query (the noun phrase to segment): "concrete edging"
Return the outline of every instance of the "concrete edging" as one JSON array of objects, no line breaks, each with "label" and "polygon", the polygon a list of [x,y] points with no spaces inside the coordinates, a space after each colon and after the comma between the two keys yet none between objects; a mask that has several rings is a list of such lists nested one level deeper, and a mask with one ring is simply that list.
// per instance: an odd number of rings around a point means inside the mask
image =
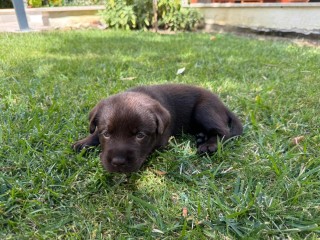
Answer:
[{"label": "concrete edging", "polygon": [[[26,12],[30,28],[34,30],[38,30],[54,28],[69,27],[80,26],[84,25],[86,26],[100,21],[100,17],[97,15],[99,11],[105,9],[105,6],[101,5],[96,6],[83,6],[61,7],[30,8],[26,8]],[[0,9],[0,31],[10,31],[14,32],[19,30],[17,20],[14,9]]]},{"label": "concrete edging", "polygon": [[[190,7],[198,9],[204,16],[205,29],[209,31],[217,25],[221,26],[246,28],[261,31],[270,31],[293,32],[305,34],[320,34],[320,3],[226,3],[201,3],[189,4],[183,3],[183,7]],[[36,30],[59,28],[66,28],[89,27],[92,25],[99,25],[101,18],[97,15],[99,11],[106,8],[102,5],[97,6],[83,6],[61,7],[29,8],[26,9],[27,16],[30,28]],[[16,18],[14,9],[0,9],[0,31],[19,31],[19,27]]]},{"label": "concrete edging", "polygon": [[182,6],[198,9],[204,16],[204,21],[206,30],[214,29],[216,25],[231,27],[238,27],[261,31],[267,31],[292,32],[306,34],[320,34],[320,3],[240,3],[197,3],[193,4],[185,4]]}]

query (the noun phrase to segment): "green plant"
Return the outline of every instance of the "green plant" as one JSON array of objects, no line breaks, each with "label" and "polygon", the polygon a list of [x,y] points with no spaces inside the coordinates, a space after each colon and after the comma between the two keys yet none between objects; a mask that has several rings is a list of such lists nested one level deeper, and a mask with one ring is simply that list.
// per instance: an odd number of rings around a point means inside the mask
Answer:
[{"label": "green plant", "polygon": [[0,9],[5,8],[13,8],[13,5],[11,0],[1,0],[0,3]]},{"label": "green plant", "polygon": [[133,6],[131,6],[127,5],[125,1],[119,0],[108,0],[106,4],[106,8],[105,10],[100,12],[100,14],[102,18],[106,25],[110,28],[122,29],[126,29],[127,30],[136,28],[136,16],[133,9]]},{"label": "green plant", "polygon": [[32,7],[41,7],[42,5],[42,0],[28,0],[28,5]]},{"label": "green plant", "polygon": [[[106,9],[101,12],[101,16],[108,26],[109,27],[131,29],[135,28],[140,29],[147,29],[152,27],[154,19],[153,12],[153,5],[151,0],[128,0],[124,1],[118,0],[108,0],[106,4]],[[175,30],[192,30],[201,19],[201,15],[197,10],[186,8],[182,8],[181,5],[180,0],[159,0],[158,5],[158,16],[159,28]]]},{"label": "green plant", "polygon": [[151,0],[128,0],[127,3],[133,6],[133,9],[137,18],[137,28],[140,29],[147,29],[151,27],[152,27],[153,21],[153,5]]},{"label": "green plant", "polygon": [[171,11],[167,13],[168,14],[162,16],[162,20],[161,22],[164,26],[164,28],[174,30],[192,30],[199,21],[200,20],[200,16],[198,12],[193,10],[194,9],[182,9],[178,11]]},{"label": "green plant", "polygon": [[201,16],[199,12],[197,10],[189,8],[182,8],[179,0],[173,0],[175,1],[167,0],[160,0],[158,5],[159,9],[160,18],[159,23],[160,27],[165,28],[163,29],[180,30],[190,30],[194,29],[196,24],[201,20]]},{"label": "green plant", "polygon": [[63,5],[72,6],[83,6],[96,5],[105,4],[105,0],[64,0],[63,3]]},{"label": "green plant", "polygon": [[52,6],[62,6],[63,4],[63,0],[49,0],[49,5]]}]

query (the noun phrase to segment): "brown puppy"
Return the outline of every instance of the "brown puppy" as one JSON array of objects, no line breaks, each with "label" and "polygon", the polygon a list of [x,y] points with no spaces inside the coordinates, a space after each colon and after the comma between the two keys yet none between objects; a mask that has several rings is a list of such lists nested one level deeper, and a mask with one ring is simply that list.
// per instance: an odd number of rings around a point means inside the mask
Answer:
[{"label": "brown puppy", "polygon": [[138,171],[150,153],[155,149],[167,145],[170,136],[178,134],[182,132],[197,135],[198,153],[212,152],[216,151],[218,138],[225,140],[234,136],[241,135],[243,130],[242,125],[238,118],[221,102],[217,96],[206,90],[198,87],[188,85],[176,84],[167,84],[165,85],[143,86],[130,89],[126,92],[117,94],[103,100],[96,105],[90,113],[89,117],[90,123],[90,135],[74,144],[73,147],[77,152],[86,147],[101,145],[102,151],[100,156],[103,167],[110,172],[131,172]]}]

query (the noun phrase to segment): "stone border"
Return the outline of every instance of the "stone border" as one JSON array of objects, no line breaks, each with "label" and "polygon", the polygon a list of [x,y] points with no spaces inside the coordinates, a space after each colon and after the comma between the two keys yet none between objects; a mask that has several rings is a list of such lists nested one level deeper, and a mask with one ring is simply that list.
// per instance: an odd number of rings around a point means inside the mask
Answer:
[{"label": "stone border", "polygon": [[[244,28],[267,32],[269,31],[292,32],[307,34],[320,34],[320,3],[228,3],[197,3],[193,4],[183,4],[184,7],[192,7],[198,9],[204,16],[205,29],[209,31],[217,25]],[[88,27],[92,26],[97,27],[101,27],[100,18],[97,14],[100,10],[106,9],[102,4],[97,6],[83,6],[61,7],[31,8],[26,9],[27,16],[30,28],[34,30],[38,30],[60,28],[73,28]],[[0,31],[19,31],[19,27],[16,18],[14,9],[0,9]]]},{"label": "stone border", "polygon": [[[39,30],[57,28],[72,27],[85,25],[96,24],[100,21],[100,17],[97,15],[99,11],[105,9],[105,6],[101,5],[96,6],[82,6],[60,7],[33,8],[26,8],[26,12],[30,28],[33,30]],[[19,27],[17,21],[14,9],[0,9],[0,31],[13,31],[11,32],[19,31]]]},{"label": "stone border", "polygon": [[305,34],[320,34],[320,3],[196,3],[192,4],[185,4],[182,6],[198,9],[204,16],[204,23],[207,30],[213,29],[215,25],[245,28],[261,31],[266,31],[293,32]]}]

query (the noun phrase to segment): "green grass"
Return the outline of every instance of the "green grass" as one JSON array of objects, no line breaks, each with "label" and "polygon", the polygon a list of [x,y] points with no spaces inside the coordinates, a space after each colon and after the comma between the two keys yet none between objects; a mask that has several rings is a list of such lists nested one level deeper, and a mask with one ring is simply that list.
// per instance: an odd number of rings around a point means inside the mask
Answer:
[{"label": "green grass", "polygon": [[[7,239],[246,239],[318,239],[320,235],[320,66],[320,49],[295,45],[286,41],[258,40],[230,35],[218,35],[216,41],[211,41],[208,34],[183,33],[175,35],[160,35],[138,32],[94,31],[72,31],[19,34],[0,33],[0,239]],[[74,153],[70,147],[73,142],[87,134],[88,124],[88,112],[100,99],[133,86],[168,82],[178,82],[199,85],[216,92],[231,109],[239,115],[245,126],[244,136],[220,147],[214,156],[197,156],[193,139],[187,136],[171,140],[167,149],[153,154],[140,172],[129,176],[104,172],[99,161],[99,150],[84,155]],[[292,139],[302,135],[305,139],[297,145],[291,143]],[[183,75],[176,75],[177,70],[183,67],[187,68]],[[182,216],[182,208],[189,210],[186,218]]]}]

